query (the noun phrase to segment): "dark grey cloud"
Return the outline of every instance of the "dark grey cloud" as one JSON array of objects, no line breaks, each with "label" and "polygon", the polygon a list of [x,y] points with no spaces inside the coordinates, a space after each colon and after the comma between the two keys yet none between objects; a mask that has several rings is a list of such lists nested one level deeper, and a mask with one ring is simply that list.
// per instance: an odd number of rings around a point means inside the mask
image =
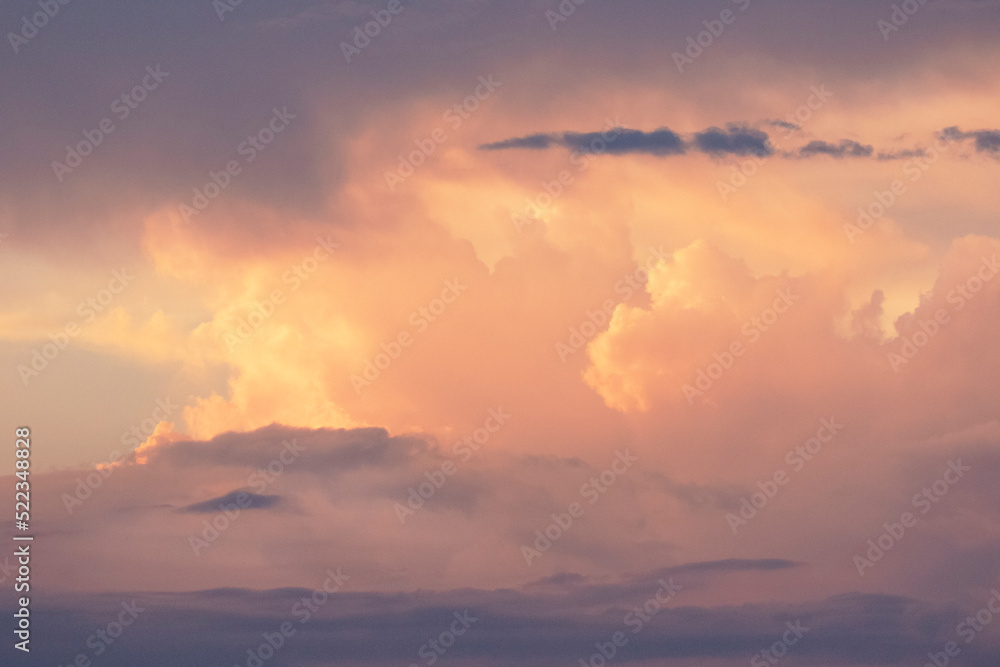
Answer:
[{"label": "dark grey cloud", "polygon": [[927,156],[927,150],[920,148],[914,149],[905,149],[893,151],[880,151],[877,155],[877,159],[881,161],[903,159],[907,159]]},{"label": "dark grey cloud", "polygon": [[[295,631],[276,652],[272,664],[384,666],[422,662],[417,653],[420,647],[449,628],[456,612],[475,619],[466,633],[456,639],[443,658],[450,664],[476,664],[527,667],[576,663],[595,652],[595,643],[606,641],[614,632],[623,631],[629,640],[616,659],[624,664],[641,661],[699,660],[719,665],[743,665],[783,636],[789,621],[807,630],[789,653],[805,664],[850,665],[891,664],[923,664],[929,652],[940,651],[947,641],[956,640],[954,629],[968,610],[892,595],[847,594],[804,603],[703,607],[683,603],[684,590],[638,630],[624,622],[630,612],[657,593],[656,587],[644,589],[626,603],[585,609],[559,591],[537,588],[530,594],[505,589],[402,593],[336,592],[305,617],[301,601],[314,593],[305,587],[270,590],[221,589],[181,594],[50,594],[37,601],[32,611],[32,623],[47,630],[45,640],[32,649],[34,664],[61,664],[88,650],[86,640],[117,615],[123,601],[143,609],[135,621],[101,657],[102,665],[160,667],[246,664],[248,649],[255,649],[283,623],[290,622]],[[972,667],[995,667],[1000,656],[1000,645],[987,633],[960,647],[962,664]],[[11,613],[10,603],[5,600],[2,613]]]},{"label": "dark grey cloud", "polygon": [[773,149],[770,145],[768,136],[765,132],[747,127],[730,126],[725,130],[715,126],[694,135],[693,143],[700,151],[713,155],[722,155],[726,154],[767,156],[772,153]]},{"label": "dark grey cloud", "polygon": [[220,511],[220,506],[236,506],[242,509],[266,509],[274,507],[281,501],[281,497],[277,495],[263,495],[239,490],[235,490],[229,493],[219,497],[189,505],[183,508],[181,511],[199,513],[214,513]]},{"label": "dark grey cloud", "polygon": [[623,154],[642,153],[661,156],[685,153],[685,142],[681,136],[665,127],[649,132],[618,127],[603,132],[593,132],[583,133],[571,132],[528,135],[485,144],[478,147],[483,150],[528,149],[545,149],[558,146],[580,153],[598,153]]},{"label": "dark grey cloud", "polygon": [[787,121],[778,119],[766,121],[771,126],[777,127],[788,130],[795,131],[801,130],[801,126],[797,124]]},{"label": "dark grey cloud", "polygon": [[206,441],[184,441],[161,445],[149,453],[151,463],[165,463],[177,466],[204,466],[264,468],[276,460],[288,464],[289,459],[296,460],[296,469],[318,473],[345,471],[366,467],[402,466],[415,453],[426,451],[429,447],[428,442],[418,437],[404,436],[391,436],[382,428],[334,429],[301,429],[273,425],[248,433],[225,433]]},{"label": "dark grey cloud", "polygon": [[988,129],[969,131],[962,131],[956,126],[951,126],[943,130],[941,134],[945,138],[955,141],[967,139],[973,139],[975,147],[978,152],[991,154],[995,155],[1000,154],[1000,130],[992,129]]},{"label": "dark grey cloud", "polygon": [[853,140],[845,139],[836,144],[819,140],[812,141],[799,149],[799,156],[804,157],[810,157],[818,155],[827,155],[835,158],[854,157],[860,157],[864,158],[871,157],[875,151],[872,145],[865,145]]},{"label": "dark grey cloud", "polygon": [[[562,137],[567,147],[580,152],[605,152],[613,154],[645,153],[658,156],[683,154],[685,150],[684,140],[678,134],[666,128],[662,128],[649,132],[620,128],[615,128],[605,133],[567,133]],[[600,148],[605,141],[607,148]]]},{"label": "dark grey cloud", "polygon": [[[631,129],[617,128],[604,132],[578,133],[538,133],[480,145],[481,150],[497,150],[520,149],[542,150],[559,147],[582,153],[643,154],[662,156],[682,155],[690,151],[721,157],[726,155],[741,156],[751,155],[764,157],[776,154],[767,132],[744,124],[729,124],[726,128],[714,127],[695,133],[688,139],[664,127],[650,132]],[[872,158],[884,161],[926,156],[926,150],[921,148],[887,150],[877,152],[873,146],[846,138],[836,142],[814,140],[792,152],[782,151],[780,155],[787,158],[808,158],[823,156],[837,158]],[[973,137],[980,152],[1000,152],[1000,132],[991,130],[962,132],[955,128],[948,128],[942,134],[953,141]],[[765,124],[787,130],[800,130],[796,124],[779,120],[769,120]]]},{"label": "dark grey cloud", "polygon": [[480,146],[481,149],[485,150],[524,149],[546,149],[560,142],[559,137],[549,134],[536,134],[523,137],[509,139]]}]

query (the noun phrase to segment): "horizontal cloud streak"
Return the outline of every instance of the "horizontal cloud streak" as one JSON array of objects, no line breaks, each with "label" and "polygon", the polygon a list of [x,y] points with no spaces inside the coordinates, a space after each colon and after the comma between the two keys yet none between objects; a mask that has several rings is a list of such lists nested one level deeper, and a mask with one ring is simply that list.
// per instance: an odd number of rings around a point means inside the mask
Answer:
[{"label": "horizontal cloud streak", "polygon": [[818,140],[812,141],[799,149],[799,155],[803,157],[809,157],[819,155],[827,155],[835,158],[854,157],[871,157],[875,149],[870,145],[863,145],[856,141],[845,139],[836,144]]},{"label": "horizontal cloud streak", "polygon": [[[681,602],[688,580],[674,579],[681,589],[674,600],[644,623],[630,609],[652,597],[660,584],[628,593],[634,597],[620,606],[614,601],[582,609],[558,591],[536,592],[469,590],[438,593],[393,593],[338,592],[306,616],[302,602],[314,593],[308,588],[259,591],[229,589],[180,594],[65,595],[48,597],[32,614],[45,626],[60,629],[37,647],[39,663],[56,663],[83,650],[85,638],[112,617],[121,600],[135,600],[143,613],[127,640],[111,647],[101,662],[112,667],[141,664],[150,667],[244,664],[247,649],[257,649],[264,633],[274,633],[282,623],[290,623],[295,630],[278,651],[279,664],[348,664],[378,667],[415,661],[420,645],[447,629],[457,611],[476,620],[448,653],[448,660],[534,667],[589,656],[597,643],[620,631],[629,639],[621,657],[624,661],[697,659],[727,666],[741,664],[783,635],[790,621],[804,630],[804,640],[793,648],[798,658],[822,664],[918,663],[931,651],[939,651],[961,618],[961,611],[900,596],[849,594],[791,605],[761,604],[732,607],[697,607]],[[1000,655],[996,642],[984,637],[962,648],[963,665],[992,667]]]},{"label": "horizontal cloud streak", "polygon": [[695,134],[693,143],[700,151],[713,155],[720,155],[724,154],[765,156],[771,154],[773,150],[770,145],[768,135],[762,131],[745,127],[730,126],[726,131],[716,127],[710,128],[703,132]]},{"label": "horizontal cloud streak", "polygon": [[282,498],[277,495],[263,495],[242,491],[233,491],[223,496],[186,506],[182,510],[186,512],[201,513],[212,513],[220,511],[222,507],[237,507],[241,509],[267,509],[276,506]]}]

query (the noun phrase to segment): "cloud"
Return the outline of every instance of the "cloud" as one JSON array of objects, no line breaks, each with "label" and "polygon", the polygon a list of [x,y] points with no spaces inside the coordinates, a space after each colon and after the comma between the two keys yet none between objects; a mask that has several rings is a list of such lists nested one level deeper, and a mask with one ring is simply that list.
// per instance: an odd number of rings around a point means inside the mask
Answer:
[{"label": "cloud", "polygon": [[244,491],[234,490],[226,495],[186,506],[181,511],[197,513],[214,513],[220,511],[220,506],[234,506],[243,509],[268,509],[277,505],[282,497],[278,495],[262,495]]},{"label": "cloud", "polygon": [[632,154],[670,155],[683,154],[685,150],[685,142],[678,134],[666,128],[662,128],[649,132],[617,127],[603,132],[593,132],[585,133],[569,132],[553,134],[534,134],[481,145],[481,150],[499,150],[520,148],[529,149],[545,149],[555,146],[560,146],[575,152],[590,153]]},{"label": "cloud", "polygon": [[920,148],[913,149],[904,149],[893,151],[880,151],[877,155],[877,159],[881,161],[903,159],[907,159],[927,156],[927,150]]},{"label": "cloud", "polygon": [[558,135],[544,134],[535,134],[522,137],[509,139],[497,142],[481,145],[479,148],[483,150],[498,150],[523,148],[528,149],[546,149],[561,142]]},{"label": "cloud", "polygon": [[766,121],[769,125],[780,128],[793,131],[797,131],[802,129],[800,125],[784,120],[777,119]]},{"label": "cloud", "polygon": [[974,139],[975,148],[979,152],[994,155],[1000,154],[1000,130],[990,129],[986,130],[962,131],[956,126],[951,126],[943,130],[941,134],[945,138],[955,141],[967,139]]},{"label": "cloud", "polygon": [[[615,128],[607,133],[566,133],[563,137],[566,147],[582,152],[607,152],[613,154],[621,154],[640,153],[660,156],[684,154],[685,150],[684,140],[679,135],[666,128],[662,128],[649,132],[619,128]],[[600,139],[606,139],[607,148],[602,151]]]},{"label": "cloud", "polygon": [[559,146],[581,153],[644,154],[659,156],[682,155],[689,149],[713,155],[768,155],[773,152],[766,132],[743,126],[732,125],[724,130],[715,126],[694,134],[690,141],[686,141],[681,135],[665,127],[649,132],[618,127],[604,132],[576,133],[534,134],[481,145],[481,150],[500,150],[517,148],[544,149]]},{"label": "cloud", "polygon": [[[786,634],[790,622],[802,636],[790,649],[795,656],[810,663],[843,665],[916,664],[954,638],[953,630],[963,617],[961,610],[903,596],[848,594],[791,604],[760,604],[737,606],[690,605],[683,600],[691,579],[674,578],[681,590],[653,615],[640,616],[634,610],[655,596],[660,584],[628,592],[628,600],[612,585],[582,608],[577,598],[566,598],[561,590],[537,586],[530,594],[506,590],[427,591],[385,594],[353,591],[350,579],[342,591],[323,597],[323,604],[302,604],[314,594],[311,588],[290,588],[270,590],[221,589],[179,594],[51,594],[31,611],[41,626],[57,629],[35,648],[38,662],[54,664],[87,650],[83,639],[116,615],[123,601],[142,610],[121,642],[110,646],[102,661],[110,667],[131,665],[203,667],[241,662],[284,622],[295,630],[274,654],[281,664],[326,664],[332,654],[346,664],[375,667],[418,661],[419,647],[449,628],[457,613],[470,620],[468,631],[457,637],[444,656],[451,661],[536,667],[585,660],[595,651],[595,642],[607,641],[616,631],[626,633],[628,661],[647,662],[687,659],[729,667],[742,664]],[[992,667],[1000,656],[1000,647],[987,635],[962,647],[962,661],[971,667]],[[318,572],[317,589],[325,575]]]},{"label": "cloud", "polygon": [[715,126],[694,135],[693,143],[700,151],[713,155],[720,155],[725,154],[766,156],[774,152],[770,145],[768,135],[763,131],[745,127],[731,126],[724,130]]},{"label": "cloud", "polygon": [[[716,156],[731,155],[769,156],[776,153],[767,132],[741,124],[729,124],[725,129],[715,126],[693,134],[687,139],[665,127],[651,132],[619,128],[604,132],[576,133],[538,133],[480,145],[478,149],[490,151],[516,149],[545,150],[555,147],[562,147],[579,153],[642,154],[661,156],[683,155],[690,151]],[[813,140],[793,152],[781,151],[781,157],[809,158],[819,156],[829,156],[835,158],[874,158],[881,161],[923,157],[928,153],[924,148],[915,148],[878,151],[871,145],[848,139],[837,141]],[[978,151],[993,153],[1000,151],[1000,131],[984,130],[963,133],[956,128],[947,128],[942,135],[953,140],[974,138]],[[765,124],[788,130],[801,130],[800,126],[787,121],[771,120]]]},{"label": "cloud", "polygon": [[223,433],[206,442],[189,440],[165,443],[143,450],[148,460],[184,467],[204,466],[264,468],[283,455],[299,462],[301,468],[315,474],[328,474],[368,467],[391,467],[401,465],[414,454],[428,449],[427,441],[419,437],[399,436],[393,437],[383,428],[335,429],[292,429],[273,424],[250,433]]},{"label": "cloud", "polygon": [[799,149],[799,157],[811,157],[817,155],[828,155],[835,158],[854,157],[871,157],[874,151],[872,145],[864,145],[852,140],[845,139],[835,144],[819,140],[812,141]]}]

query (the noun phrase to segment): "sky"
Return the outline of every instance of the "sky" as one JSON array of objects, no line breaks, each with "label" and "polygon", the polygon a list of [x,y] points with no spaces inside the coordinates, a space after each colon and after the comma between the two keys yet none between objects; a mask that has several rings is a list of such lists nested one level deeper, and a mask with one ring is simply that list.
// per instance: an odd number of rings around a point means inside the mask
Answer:
[{"label": "sky", "polygon": [[[714,667],[1000,665],[1000,377],[1000,233],[995,184],[1000,172],[1000,3],[995,0],[674,0],[474,0],[78,2],[13,0],[0,7],[0,418],[3,539],[0,567],[4,665],[385,667],[389,665]],[[30,481],[29,526],[21,528],[15,493]],[[27,583],[17,553],[30,544]]]}]

